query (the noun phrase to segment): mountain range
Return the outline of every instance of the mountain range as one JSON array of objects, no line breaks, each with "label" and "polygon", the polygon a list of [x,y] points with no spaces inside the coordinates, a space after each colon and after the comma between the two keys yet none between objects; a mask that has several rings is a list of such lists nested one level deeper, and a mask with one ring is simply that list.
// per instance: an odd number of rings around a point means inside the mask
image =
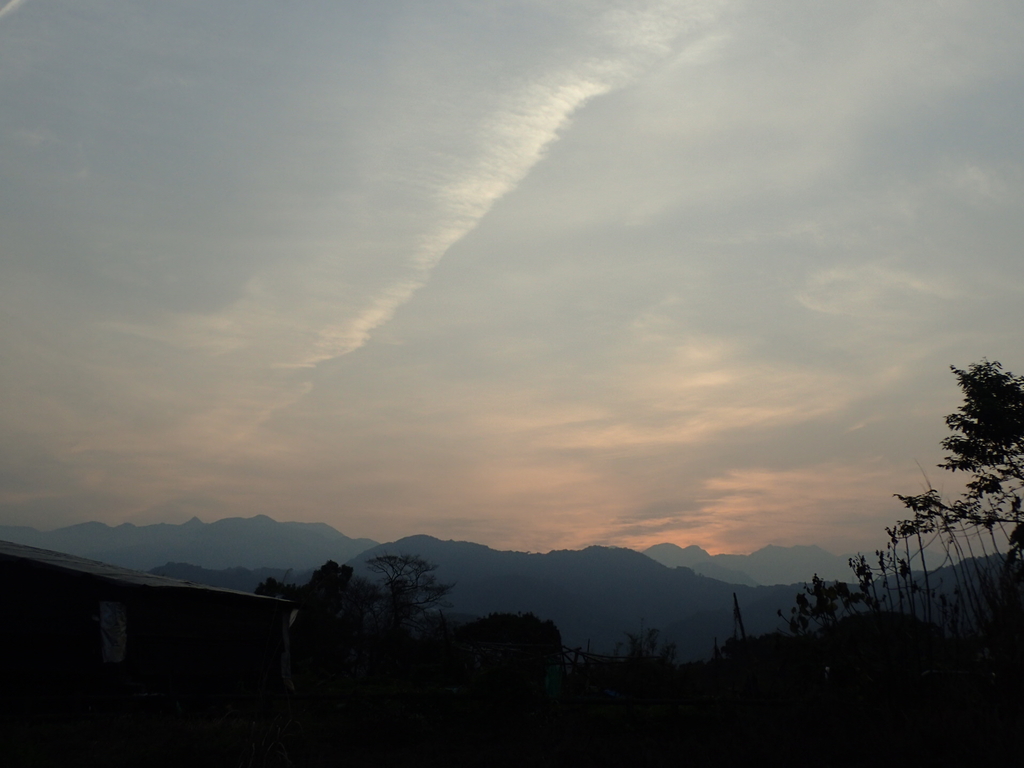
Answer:
[{"label": "mountain range", "polygon": [[342,562],[379,543],[369,539],[351,539],[325,523],[277,522],[264,514],[249,518],[226,518],[207,524],[196,518],[182,524],[157,524],[138,526],[128,523],[112,526],[97,522],[89,522],[45,532],[22,526],[0,526],[0,540],[63,552],[128,568],[146,570],[171,562],[186,563],[208,569],[247,568],[312,569],[331,559]]},{"label": "mountain range", "polygon": [[442,582],[455,584],[449,597],[452,613],[475,617],[492,612],[532,613],[556,623],[566,644],[609,654],[628,632],[636,634],[647,628],[659,628],[663,642],[675,642],[681,661],[710,657],[716,640],[721,643],[734,632],[733,595],[740,607],[746,631],[752,635],[771,631],[779,627],[778,609],[787,612],[802,584],[753,587],[731,584],[701,575],[686,567],[671,568],[631,549],[593,546],[580,550],[562,550],[541,554],[500,551],[469,542],[444,541],[428,536],[413,536],[369,549],[349,562],[358,572],[369,576],[365,562],[379,554],[415,554],[437,565],[436,577]]},{"label": "mountain range", "polygon": [[[64,552],[129,568],[148,570],[168,564],[186,564],[204,569],[235,569],[312,570],[330,559],[343,563],[380,543],[367,538],[351,539],[325,523],[278,522],[263,514],[250,518],[228,518],[207,524],[196,518],[182,524],[157,524],[137,526],[128,522],[114,527],[94,521],[43,532],[27,526],[0,526],[0,540]],[[725,554],[713,555],[696,545],[684,547],[664,542],[644,550],[643,554],[668,567],[684,566],[701,575],[734,584],[752,586],[795,583],[809,580],[815,573],[826,579],[850,579],[849,557],[838,557],[816,546],[781,547],[769,545],[749,555]]]},{"label": "mountain range", "polygon": [[800,546],[783,547],[769,545],[748,555],[727,554],[711,555],[699,546],[693,545],[683,548],[671,543],[662,543],[644,550],[644,554],[669,567],[688,567],[700,574],[731,583],[753,586],[791,583],[809,580],[815,574],[826,580],[848,580],[852,578],[849,562],[850,556],[836,556],[816,546]]},{"label": "mountain range", "polygon": [[849,578],[844,561],[816,547],[767,547],[750,555],[710,555],[700,548],[661,544],[642,553],[623,548],[605,547],[553,551],[545,554],[504,551],[469,542],[445,541],[429,536],[411,536],[383,545],[368,539],[352,539],[323,523],[277,522],[266,516],[231,518],[207,524],[195,519],[180,525],[169,524],[109,526],[93,522],[45,532],[26,527],[0,526],[0,538],[201,583],[249,591],[267,577],[304,584],[313,569],[330,559],[347,564],[368,576],[366,561],[382,553],[415,554],[437,565],[437,579],[453,585],[448,613],[455,621],[497,612],[532,613],[555,622],[568,645],[609,653],[630,633],[659,628],[663,642],[675,642],[681,660],[705,658],[734,631],[734,594],[748,634],[768,632],[779,626],[778,609],[787,612],[803,582],[813,576]]}]

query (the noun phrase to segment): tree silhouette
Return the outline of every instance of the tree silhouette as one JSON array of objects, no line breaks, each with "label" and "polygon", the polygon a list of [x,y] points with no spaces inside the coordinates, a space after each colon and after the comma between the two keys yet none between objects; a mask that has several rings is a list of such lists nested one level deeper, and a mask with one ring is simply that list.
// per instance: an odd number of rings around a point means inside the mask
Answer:
[{"label": "tree silhouette", "polygon": [[965,397],[964,405],[945,419],[954,434],[941,442],[950,453],[940,467],[955,472],[962,471],[973,475],[962,498],[947,503],[934,488],[922,494],[898,497],[915,516],[897,525],[890,535],[899,538],[936,534],[951,546],[953,558],[996,555],[1021,578],[1021,555],[1024,544],[1024,397],[1024,378],[1005,371],[998,361],[983,361],[963,370],[952,368]]},{"label": "tree silhouette", "polygon": [[[1024,510],[1024,379],[1004,370],[999,362],[983,360],[963,370],[951,367],[964,394],[964,404],[945,419],[953,434],[941,441],[948,454],[940,468],[971,475],[964,492],[958,499],[946,500],[934,487],[919,495],[896,495],[914,516],[886,530],[891,539],[887,549],[876,553],[878,566],[871,566],[863,555],[852,562],[866,603],[877,611],[897,612],[921,621],[909,624],[924,669],[933,670],[937,663],[935,626],[943,638],[955,640],[963,659],[981,660],[1005,694],[1004,702],[1016,702],[1024,675]],[[936,577],[944,571],[950,584],[937,583]],[[943,555],[937,568],[934,562],[936,550]]]},{"label": "tree silhouette", "polygon": [[259,595],[278,597],[291,600],[298,605],[299,611],[293,629],[293,657],[301,668],[314,661],[321,665],[336,665],[345,658],[353,641],[354,629],[346,611],[348,587],[352,579],[353,569],[330,560],[314,572],[309,582],[303,585],[290,584],[270,578],[259,584],[255,591]]},{"label": "tree silhouette", "polygon": [[426,620],[435,610],[451,606],[445,599],[455,585],[438,582],[435,572],[437,567],[417,555],[405,554],[382,554],[367,561],[368,570],[378,575],[384,602],[384,623],[393,634],[402,630],[418,631],[424,628]]},{"label": "tree silhouette", "polygon": [[529,611],[527,614],[494,613],[458,627],[454,634],[457,640],[468,642],[536,646],[560,652],[562,644],[561,634],[552,620],[543,621]]}]

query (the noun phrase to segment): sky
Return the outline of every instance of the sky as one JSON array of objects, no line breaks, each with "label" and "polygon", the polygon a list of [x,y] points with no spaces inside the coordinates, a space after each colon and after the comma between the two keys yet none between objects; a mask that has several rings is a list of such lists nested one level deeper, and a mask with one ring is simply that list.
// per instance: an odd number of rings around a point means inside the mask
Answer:
[{"label": "sky", "polygon": [[279,520],[324,521],[348,535],[385,541],[420,533],[533,552],[600,544],[641,548],[665,541],[745,554],[767,544],[817,544],[838,553],[875,549],[904,510],[893,496],[935,487],[955,495],[960,478],[938,470],[946,417],[962,402],[950,369],[988,358],[1024,374],[1024,45],[1024,5],[1017,1],[877,2],[602,0],[159,2],[148,0],[13,0],[0,16],[0,523],[49,529],[90,520],[142,524],[265,514]]}]

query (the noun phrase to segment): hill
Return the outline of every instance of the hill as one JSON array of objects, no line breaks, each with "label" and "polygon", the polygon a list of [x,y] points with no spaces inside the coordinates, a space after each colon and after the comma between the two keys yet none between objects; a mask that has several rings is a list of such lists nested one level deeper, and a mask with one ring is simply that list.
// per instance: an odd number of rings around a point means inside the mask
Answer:
[{"label": "hill", "polygon": [[438,565],[437,578],[455,585],[449,598],[452,613],[481,616],[491,612],[530,612],[556,623],[566,644],[608,653],[631,632],[650,627],[661,628],[663,641],[676,643],[681,661],[710,656],[716,638],[721,642],[733,632],[733,592],[737,595],[748,634],[770,631],[779,625],[776,610],[792,606],[797,586],[755,587],[731,584],[700,575],[688,568],[669,568],[640,553],[624,548],[592,547],[538,554],[494,550],[471,542],[444,541],[428,536],[412,536],[367,550],[349,562],[360,574],[369,575],[365,562],[379,553],[414,554]]},{"label": "hill", "polygon": [[243,568],[309,569],[317,567],[330,558],[341,563],[378,543],[368,539],[351,539],[325,523],[278,522],[264,515],[249,518],[227,518],[207,524],[196,518],[182,524],[158,524],[139,526],[127,523],[112,527],[98,522],[89,522],[45,532],[22,526],[0,526],[0,539],[75,555],[134,569],[147,570],[170,563],[185,563],[209,569]]},{"label": "hill", "polygon": [[644,550],[644,554],[669,567],[685,566],[703,575],[737,584],[758,585],[788,584],[808,581],[815,573],[825,580],[851,580],[852,576],[847,557],[836,556],[817,546],[797,546],[785,547],[769,545],[748,555],[724,554],[712,555],[694,544],[684,548],[670,543],[662,543]]}]

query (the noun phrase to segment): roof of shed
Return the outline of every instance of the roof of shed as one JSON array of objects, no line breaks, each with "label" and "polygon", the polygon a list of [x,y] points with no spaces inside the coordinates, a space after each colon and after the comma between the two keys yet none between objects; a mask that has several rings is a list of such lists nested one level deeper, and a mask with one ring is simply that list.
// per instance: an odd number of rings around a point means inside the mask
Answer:
[{"label": "roof of shed", "polygon": [[256,595],[251,593],[206,585],[128,569],[72,555],[4,541],[0,541],[0,562],[12,562],[23,561],[37,567],[88,575],[121,586],[135,586],[165,589],[189,589],[238,596],[259,600],[273,600],[279,602],[290,602],[275,598]]}]

